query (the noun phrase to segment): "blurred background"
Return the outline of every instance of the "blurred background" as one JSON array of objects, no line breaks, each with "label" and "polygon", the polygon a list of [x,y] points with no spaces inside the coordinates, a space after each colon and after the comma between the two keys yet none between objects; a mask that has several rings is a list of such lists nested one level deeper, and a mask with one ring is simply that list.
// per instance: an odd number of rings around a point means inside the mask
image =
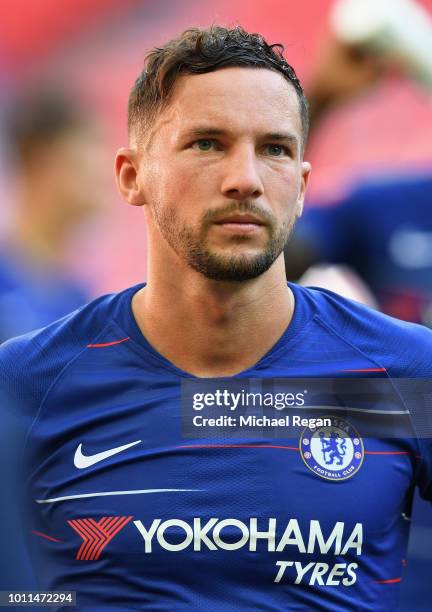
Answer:
[{"label": "blurred background", "polygon": [[[307,83],[329,29],[329,13],[334,2],[328,0],[296,2],[292,0],[269,0],[251,3],[245,0],[192,1],[158,0],[59,0],[16,0],[3,8],[0,24],[0,102],[3,112],[16,95],[27,97],[27,92],[52,87],[69,92],[69,101],[81,106],[91,119],[98,118],[105,140],[103,169],[99,189],[104,195],[102,208],[67,246],[66,256],[71,273],[94,295],[120,289],[145,277],[145,230],[139,211],[122,203],[116,192],[112,175],[112,161],[116,148],[126,143],[126,106],[129,89],[141,68],[146,51],[192,24],[205,25],[215,22],[230,24],[240,23],[248,29],[261,31],[270,41],[285,43],[287,60],[293,64],[302,80]],[[310,199],[326,201],[342,193],[361,177],[390,170],[397,172],[428,167],[432,157],[431,119],[432,115],[432,99],[419,84],[397,73],[390,73],[373,87],[347,103],[330,110],[318,127],[310,142],[308,156],[313,163],[313,179],[310,186]],[[15,210],[17,184],[8,159],[10,146],[4,134],[1,146],[1,227],[10,227]],[[421,4],[432,13],[432,0],[422,0]]]},{"label": "blurred background", "polygon": [[[99,294],[116,291],[146,279],[146,234],[141,210],[124,204],[116,192],[112,170],[115,150],[127,143],[126,110],[128,94],[148,50],[192,25],[237,24],[263,34],[269,42],[284,43],[288,62],[294,66],[310,97],[313,122],[307,156],[314,166],[307,206],[309,210],[286,254],[288,278],[298,278],[306,272],[306,279],[367,302],[392,314],[432,326],[432,129],[432,0],[302,0],[248,0],[15,0],[3,6],[0,24],[0,341],[52,321]],[[428,579],[432,565],[432,510],[418,500],[401,610],[429,610],[432,592]]]}]

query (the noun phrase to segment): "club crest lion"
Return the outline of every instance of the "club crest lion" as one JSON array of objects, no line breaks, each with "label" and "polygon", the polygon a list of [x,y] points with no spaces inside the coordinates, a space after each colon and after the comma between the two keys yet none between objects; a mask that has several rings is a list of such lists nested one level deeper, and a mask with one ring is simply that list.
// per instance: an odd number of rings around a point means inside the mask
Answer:
[{"label": "club crest lion", "polygon": [[337,481],[345,480],[355,475],[361,467],[364,456],[363,442],[358,433],[348,421],[331,416],[331,426],[320,427],[314,430],[306,428],[300,438],[300,452],[305,465],[318,476],[328,480]]}]

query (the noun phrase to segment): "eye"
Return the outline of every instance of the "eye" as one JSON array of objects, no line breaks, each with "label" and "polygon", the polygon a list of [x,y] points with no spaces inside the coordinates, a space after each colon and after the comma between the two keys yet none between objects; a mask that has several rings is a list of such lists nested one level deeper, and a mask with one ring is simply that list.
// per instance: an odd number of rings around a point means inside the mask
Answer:
[{"label": "eye", "polygon": [[288,151],[286,147],[282,145],[276,144],[267,144],[265,148],[269,155],[272,156],[276,157],[280,157],[284,156],[288,154]]},{"label": "eye", "polygon": [[210,139],[199,139],[193,143],[192,147],[201,151],[206,152],[211,150],[215,148],[215,141]]}]

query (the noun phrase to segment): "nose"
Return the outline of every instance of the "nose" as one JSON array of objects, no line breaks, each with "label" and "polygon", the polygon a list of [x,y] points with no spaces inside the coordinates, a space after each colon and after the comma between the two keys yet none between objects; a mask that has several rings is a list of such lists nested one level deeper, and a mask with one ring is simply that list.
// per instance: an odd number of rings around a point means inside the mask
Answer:
[{"label": "nose", "polygon": [[262,180],[259,173],[258,163],[259,163],[254,150],[246,146],[238,149],[225,159],[226,163],[223,180],[221,186],[221,191],[227,198],[238,200],[243,200],[249,198],[258,198],[263,194],[264,190]]}]

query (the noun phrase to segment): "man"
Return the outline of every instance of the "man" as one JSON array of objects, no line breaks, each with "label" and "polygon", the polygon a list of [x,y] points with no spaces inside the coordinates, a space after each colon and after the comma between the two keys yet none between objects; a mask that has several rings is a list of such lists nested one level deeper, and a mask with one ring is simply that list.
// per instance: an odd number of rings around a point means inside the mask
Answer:
[{"label": "man", "polygon": [[[348,265],[365,281],[376,297],[381,310],[398,318],[432,326],[432,288],[431,284],[432,260],[432,221],[430,213],[430,200],[432,192],[432,175],[418,172],[396,177],[391,175],[376,177],[357,185],[339,202],[330,203],[326,206],[311,206],[296,230],[296,236],[286,253],[288,278],[303,273],[310,265],[325,262]],[[296,268],[289,265],[289,257],[292,249],[297,251]],[[374,216],[373,229],[368,221]]]},{"label": "man", "polygon": [[[432,218],[430,214],[430,201],[432,194],[432,178],[430,172],[406,168],[404,172],[388,172],[362,179],[338,200],[326,203],[310,202],[306,208],[306,213],[297,226],[293,238],[287,245],[285,255],[288,280],[298,279],[310,266],[321,263],[341,264],[350,267],[372,292],[380,310],[394,317],[432,327],[432,288],[431,284],[432,264]],[[323,118],[351,99],[364,93],[384,77],[401,62],[401,54],[397,48],[392,50],[378,49],[366,41],[348,44],[342,37],[343,31],[331,32],[323,42],[313,66],[308,91],[312,137]],[[342,1],[336,4],[335,10],[345,8],[345,15],[351,32],[356,31],[357,11],[365,11],[364,18],[368,17],[368,8],[361,2]],[[382,18],[390,21],[386,26],[390,29],[393,18],[403,24],[402,7],[397,6],[394,14],[380,13]],[[421,7],[407,3],[403,10],[412,11],[411,20],[415,19]],[[406,65],[407,73],[419,77],[415,61]],[[399,31],[386,41],[397,46]],[[369,15],[371,29],[374,23],[373,15]],[[427,64],[421,53],[418,61]],[[378,13],[384,7],[376,5]],[[412,24],[406,22],[405,27],[409,28]],[[432,28],[430,19],[426,26]]]},{"label": "man", "polygon": [[[11,217],[7,233],[2,226],[3,234],[0,250],[0,343],[12,337],[47,325],[86,303],[89,297],[79,282],[69,277],[65,264],[65,257],[69,241],[78,230],[100,208],[103,195],[103,164],[97,162],[103,150],[95,123],[74,104],[72,99],[46,86],[37,91],[28,89],[13,97],[7,117],[8,185],[12,176],[14,197],[7,210]],[[11,501],[0,508],[1,540],[5,549],[9,551],[8,562],[1,572],[0,587],[31,588],[31,575],[24,568],[26,563],[19,536],[8,539],[19,512]],[[9,415],[4,404],[0,434],[1,459],[0,478],[5,487],[8,480],[13,487],[14,480],[8,459],[15,446],[15,434],[19,435],[21,424],[12,411]],[[19,564],[19,573],[12,568]]]},{"label": "man", "polygon": [[[130,144],[117,153],[116,172],[120,192],[130,204],[144,208],[149,236],[148,283],[99,300],[46,329],[9,342],[2,348],[1,367],[5,387],[28,425],[29,492],[33,513],[33,540],[41,584],[46,589],[77,590],[78,607],[166,610],[395,610],[408,529],[403,514],[416,483],[430,497],[430,451],[416,438],[361,439],[351,422],[359,412],[384,420],[407,417],[407,410],[387,411],[387,403],[351,409],[340,402],[341,390],[359,371],[371,383],[388,381],[390,376],[429,376],[430,331],[394,320],[327,292],[307,290],[285,283],[283,247],[300,212],[311,167],[302,159],[307,129],[306,103],[299,82],[277,46],[269,46],[260,35],[215,26],[207,30],[192,29],[152,52],[131,94],[129,106]],[[224,424],[253,388],[255,400],[267,389],[302,385],[296,393],[275,394],[270,413],[282,410],[298,419],[315,382],[324,381],[327,404],[334,398],[328,389],[338,389],[329,417],[315,431],[312,425],[269,440],[268,432],[249,427],[246,440],[236,424],[232,436],[228,427],[199,430],[206,417],[220,413]]]},{"label": "man", "polygon": [[10,208],[11,222],[0,249],[0,343],[12,337],[46,325],[86,303],[89,297],[79,282],[68,277],[65,262],[65,255],[71,239],[80,227],[101,208],[104,180],[101,139],[95,124],[67,96],[44,87],[42,92],[27,91],[15,97],[8,115],[8,150],[10,154],[8,172],[13,175],[17,201]]}]

